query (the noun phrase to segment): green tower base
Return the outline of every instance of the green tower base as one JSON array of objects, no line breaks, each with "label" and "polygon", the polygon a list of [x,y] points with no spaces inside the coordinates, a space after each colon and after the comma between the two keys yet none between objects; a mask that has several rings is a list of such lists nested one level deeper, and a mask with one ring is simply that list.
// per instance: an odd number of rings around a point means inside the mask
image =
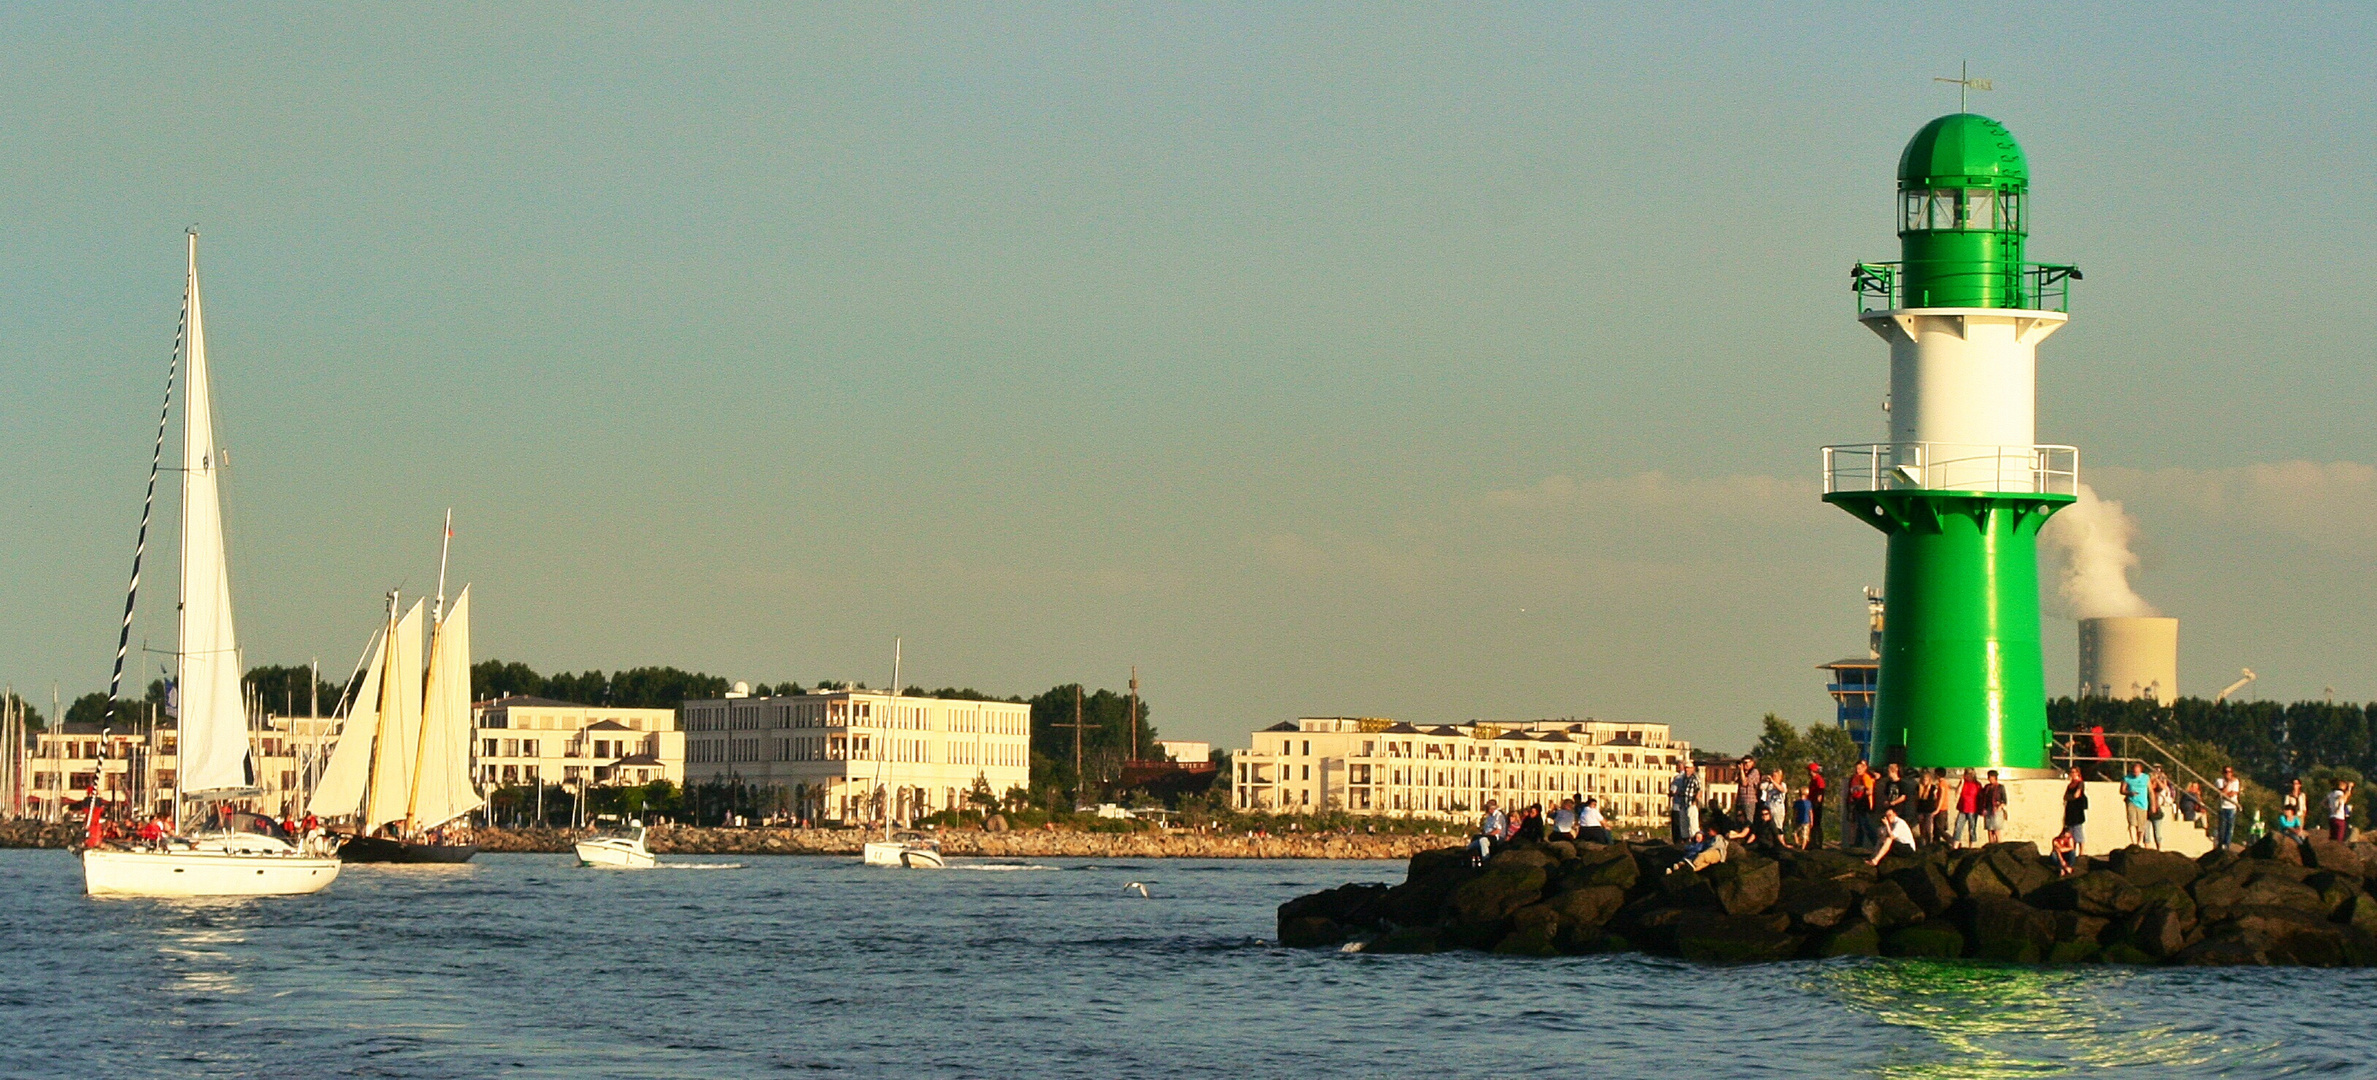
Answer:
[{"label": "green tower base", "polygon": [[1833,492],[1824,497],[1888,535],[1886,610],[1872,746],[1877,762],[1897,761],[1916,768],[2035,770],[2050,769],[2038,597],[2037,532],[2048,517],[2075,499],[2072,495],[1887,490]]}]

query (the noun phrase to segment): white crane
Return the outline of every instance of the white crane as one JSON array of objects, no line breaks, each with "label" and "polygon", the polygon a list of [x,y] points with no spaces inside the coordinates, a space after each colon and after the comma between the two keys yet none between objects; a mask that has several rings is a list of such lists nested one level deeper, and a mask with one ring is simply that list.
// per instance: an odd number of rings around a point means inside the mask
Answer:
[{"label": "white crane", "polygon": [[2215,696],[2213,703],[2217,705],[2239,689],[2256,680],[2257,676],[2250,668],[2241,669],[2242,677],[2228,685]]}]

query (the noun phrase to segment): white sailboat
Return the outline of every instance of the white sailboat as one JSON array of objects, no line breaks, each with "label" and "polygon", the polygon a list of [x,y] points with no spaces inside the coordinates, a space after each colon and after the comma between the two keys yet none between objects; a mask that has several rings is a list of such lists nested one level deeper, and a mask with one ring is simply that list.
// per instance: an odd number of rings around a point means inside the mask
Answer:
[{"label": "white sailboat", "polygon": [[[221,455],[214,441],[210,378],[206,357],[195,251],[197,235],[188,238],[185,308],[188,367],[183,448],[179,645],[180,703],[176,814],[187,797],[213,803],[259,793],[240,683],[243,667],[233,617],[220,502]],[[309,855],[276,837],[242,832],[223,832],[163,840],[142,851],[94,844],[81,852],[87,894],[98,896],[244,896],[312,893],[328,886],[339,874],[337,859]]]},{"label": "white sailboat", "polygon": [[358,832],[339,847],[340,858],[350,862],[455,863],[470,860],[477,848],[441,831],[484,804],[471,774],[470,591],[466,585],[450,610],[444,608],[441,583],[425,676],[420,657],[422,601],[398,618],[396,594],[390,593],[389,622],[357,705],[341,729],[328,769],[308,809],[320,818],[355,818]]},{"label": "white sailboat", "polygon": [[[893,808],[890,793],[884,786],[882,773],[888,758],[889,740],[878,737],[875,741],[878,767],[878,791],[884,799],[882,840],[867,842],[862,849],[863,865],[905,868],[940,869],[946,866],[937,841],[917,832],[904,832],[895,837],[892,831]],[[895,719],[901,693],[901,641],[895,637],[895,659],[894,676],[890,690]]]}]

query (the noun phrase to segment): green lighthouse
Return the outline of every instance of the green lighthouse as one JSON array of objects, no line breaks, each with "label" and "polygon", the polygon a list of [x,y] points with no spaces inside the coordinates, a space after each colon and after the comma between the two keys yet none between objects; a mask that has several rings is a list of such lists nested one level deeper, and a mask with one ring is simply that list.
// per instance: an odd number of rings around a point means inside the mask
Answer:
[{"label": "green lighthouse", "polygon": [[1891,345],[1888,442],[1825,448],[1825,498],[1888,536],[1885,590],[1890,612],[1883,631],[1872,756],[1921,768],[1994,768],[2014,773],[2048,767],[2035,538],[2046,518],[2075,498],[2077,449],[2035,444],[2036,346],[2066,322],[2068,282],[2079,277],[2075,267],[2025,262],[2029,168],[2019,145],[2002,123],[1964,111],[1930,121],[1907,144],[1898,166],[1899,263],[1863,263],[1852,271],[1860,322]]}]

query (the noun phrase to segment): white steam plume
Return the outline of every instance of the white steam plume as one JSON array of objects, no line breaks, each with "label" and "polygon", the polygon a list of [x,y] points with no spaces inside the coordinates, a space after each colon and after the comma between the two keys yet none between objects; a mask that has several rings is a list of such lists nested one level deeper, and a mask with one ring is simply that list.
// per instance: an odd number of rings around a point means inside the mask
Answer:
[{"label": "white steam plume", "polygon": [[2139,530],[2135,519],[2126,513],[2119,501],[2101,499],[2087,484],[2078,487],[2076,502],[2051,517],[2040,534],[2052,559],[2062,613],[2073,619],[2154,616],[2160,612],[2132,589],[2127,574],[2140,562],[2131,545]]}]

